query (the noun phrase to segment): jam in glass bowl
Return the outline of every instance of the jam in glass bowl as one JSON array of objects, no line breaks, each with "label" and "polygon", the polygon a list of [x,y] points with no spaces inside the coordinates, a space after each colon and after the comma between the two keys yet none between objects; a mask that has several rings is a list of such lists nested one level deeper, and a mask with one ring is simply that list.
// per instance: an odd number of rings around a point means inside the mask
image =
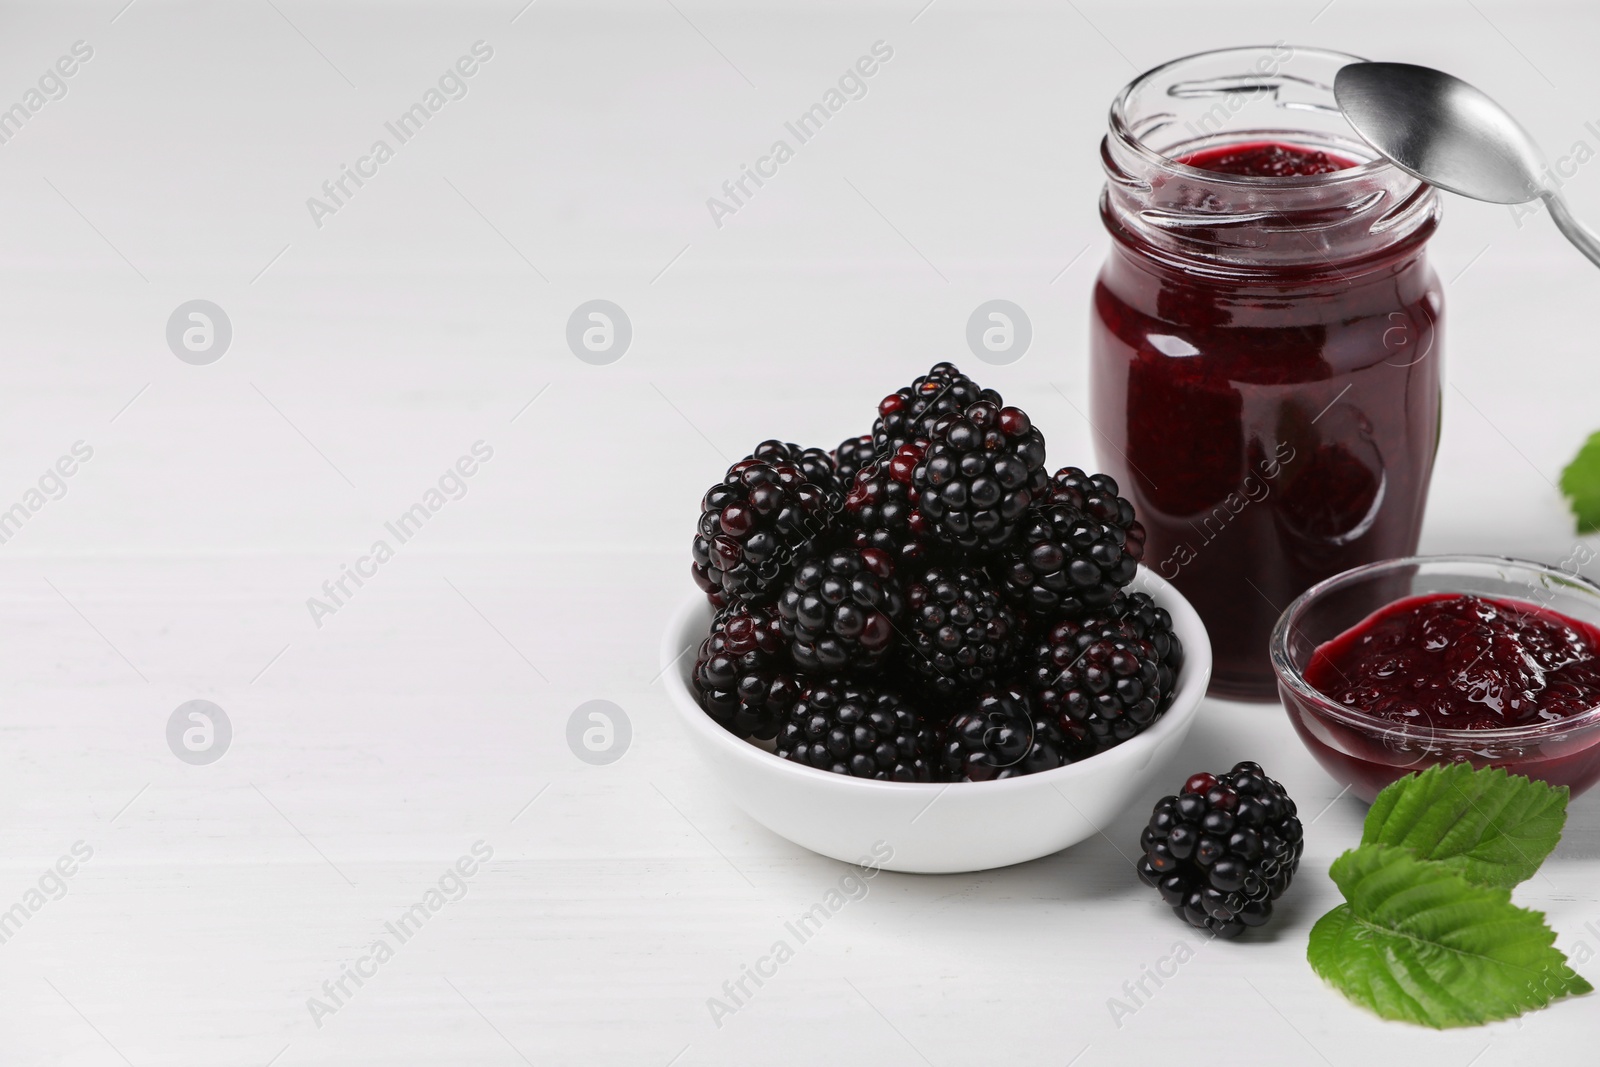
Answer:
[{"label": "jam in glass bowl", "polygon": [[1300,738],[1325,770],[1367,802],[1397,778],[1435,763],[1461,762],[1498,768],[1583,792],[1600,780],[1600,587],[1570,569],[1491,556],[1432,556],[1390,560],[1353,569],[1310,588],[1283,613],[1272,634],[1271,653],[1281,699]]}]

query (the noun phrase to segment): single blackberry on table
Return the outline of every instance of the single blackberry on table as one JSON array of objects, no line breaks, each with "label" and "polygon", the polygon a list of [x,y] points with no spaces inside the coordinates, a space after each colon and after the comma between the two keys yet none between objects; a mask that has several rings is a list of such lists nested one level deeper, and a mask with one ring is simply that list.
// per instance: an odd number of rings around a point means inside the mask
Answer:
[{"label": "single blackberry on table", "polygon": [[1166,611],[1155,606],[1147,595],[1137,593],[1119,598],[1111,609],[1081,618],[1060,618],[1041,633],[1034,645],[1030,683],[1037,708],[1055,721],[1075,747],[1088,752],[1103,751],[1137,735],[1153,723],[1172,701],[1183,652]]},{"label": "single blackberry on table", "polygon": [[787,651],[775,607],[733,607],[718,614],[711,631],[699,648],[692,679],[698,703],[714,721],[738,737],[768,740],[776,735],[783,715],[793,707],[802,689]]},{"label": "single blackberry on table", "polygon": [[984,781],[1004,779],[1056,768],[1071,761],[1064,738],[1052,723],[1043,717],[1035,716],[1025,693],[1016,688],[1000,687],[982,692],[949,719],[941,731],[940,770],[943,777],[952,781]]},{"label": "single blackberry on table", "polygon": [[871,434],[850,438],[840,443],[833,451],[832,458],[839,482],[848,491],[853,484],[857,473],[876,459],[878,455]]},{"label": "single blackberry on table", "polygon": [[776,739],[776,754],[798,763],[839,774],[901,782],[927,782],[932,780],[936,735],[929,722],[894,689],[875,683],[862,684],[848,681],[830,680],[810,683],[784,718]]},{"label": "single blackberry on table", "polygon": [[830,674],[859,674],[878,667],[888,655],[895,637],[895,628],[904,611],[904,599],[889,555],[879,549],[846,547],[830,550],[801,563],[777,601],[782,635],[789,640],[792,658],[803,671]]},{"label": "single blackberry on table", "polygon": [[692,551],[694,580],[717,608],[737,603],[769,603],[776,597],[797,558],[831,526],[828,490],[807,480],[801,468],[788,463],[774,463],[752,456],[730,466],[723,481],[706,491]]},{"label": "single blackberry on table", "polygon": [[755,459],[775,465],[786,464],[800,470],[807,481],[823,489],[833,499],[839,499],[849,484],[849,480],[839,475],[833,456],[825,450],[774,440],[765,441],[755,447],[749,458]]},{"label": "single blackberry on table", "polygon": [[978,689],[991,682],[1016,658],[1023,640],[1023,626],[990,580],[980,569],[958,566],[936,565],[926,568],[905,583],[907,615],[903,661],[937,697],[948,698],[965,689]]},{"label": "single blackberry on table", "polygon": [[931,438],[933,427],[943,415],[962,411],[975,402],[986,400],[1000,406],[1003,402],[998,392],[980,386],[948,362],[940,362],[911,384],[886,397],[880,402],[872,436],[875,449],[879,455],[892,455],[901,445]]},{"label": "single blackberry on table", "polygon": [[902,445],[888,461],[874,461],[858,472],[844,502],[841,519],[853,532],[852,537],[857,547],[879,549],[888,553],[898,566],[920,563],[927,558],[928,526],[916,503],[916,494],[912,484],[912,473],[922,456],[920,444]]},{"label": "single blackberry on table", "polygon": [[1044,471],[1045,441],[1022,410],[981,400],[956,413],[943,416],[934,427],[923,460],[913,470],[913,485],[918,491],[918,504],[936,539],[969,553],[997,549],[1010,541],[1034,504],[1047,489],[1049,479]]},{"label": "single blackberry on table", "polygon": [[1303,831],[1293,802],[1279,783],[1267,777],[1257,763],[1243,761],[1221,777],[1204,772],[1188,778],[1181,794],[1160,799],[1139,841],[1144,855],[1135,867],[1142,881],[1158,890],[1167,904],[1186,922],[1224,938],[1234,938],[1247,927],[1261,926],[1270,919],[1273,905],[1291,883],[1303,851]]},{"label": "single blackberry on table", "polygon": [[1135,519],[1133,505],[1119,496],[1116,481],[1104,474],[1089,475],[1074,466],[1059,470],[1051,480],[1047,496],[1029,514],[1016,544],[1007,552],[1005,575],[1008,592],[1018,606],[1039,615],[1086,612],[1111,605],[1119,590],[1134,578],[1146,544],[1144,527]]}]

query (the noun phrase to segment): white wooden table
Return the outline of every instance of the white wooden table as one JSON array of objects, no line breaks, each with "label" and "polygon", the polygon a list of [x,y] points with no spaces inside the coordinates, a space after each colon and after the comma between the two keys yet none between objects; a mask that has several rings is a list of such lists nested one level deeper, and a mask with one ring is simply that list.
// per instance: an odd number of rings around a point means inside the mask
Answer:
[{"label": "white wooden table", "polygon": [[[1494,89],[1558,155],[1591,131],[1600,77],[1588,56],[1600,19],[1574,5],[1295,3],[1206,8],[1085,3],[979,11],[945,0],[813,7],[498,2],[478,5],[96,3],[9,6],[0,18],[0,107],[21,100],[81,40],[90,50],[0,145],[0,252],[8,357],[0,365],[0,512],[22,503],[0,550],[0,1063],[73,1065],[667,1063],[1121,1063],[1234,1058],[1248,1038],[1274,1063],[1526,1063],[1590,1050],[1600,1001],[1571,1002],[1516,1023],[1442,1035],[1378,1022],[1324,989],[1303,961],[1308,926],[1337,899],[1326,865],[1356,840],[1363,811],[1302,752],[1278,708],[1208,704],[1172,780],[1253,757],[1288,785],[1311,825],[1302,873],[1265,936],[1206,946],[1133,880],[1127,861],[1147,806],[1065,854],[980,876],[880,876],[724,1018],[709,1009],[845,871],[758,828],[729,807],[692,761],[659,684],[656,644],[667,614],[690,592],[687,552],[698,496],[730,460],[769,435],[826,446],[868,427],[876,398],[938,359],[956,359],[1034,414],[1057,464],[1090,462],[1083,356],[1087,290],[1106,243],[1095,212],[1098,140],[1108,99],[1136,70],[1196,49],[1279,38],[1446,66]],[[1453,201],[1434,251],[1450,300],[1448,416],[1424,547],[1564,558],[1574,541],[1551,480],[1600,417],[1592,316],[1600,281],[1542,220]],[[1576,802],[1561,849],[1518,898],[1545,911],[1581,972],[1600,980],[1600,796]],[[892,52],[828,123],[718,221],[707,206],[881,40]],[[1019,362],[985,369],[966,353],[967,316],[996,297],[1026,309],[1034,342]],[[589,700],[613,701],[632,725],[627,753],[609,766],[583,763],[567,745],[568,717]],[[623,307],[633,336],[620,360],[596,366],[568,350],[568,317],[595,298]],[[186,762],[168,745],[168,719],[193,699],[223,708],[232,733],[222,759]],[[219,359],[198,335],[187,363],[167,344],[168,317],[196,298],[222,308],[233,336]],[[1162,986],[1128,991],[1181,941],[1198,950]],[[1567,189],[1588,218],[1600,217],[1600,173],[1579,167]],[[386,128],[465,66],[403,143]],[[92,456],[49,478],[78,441]],[[404,541],[386,527],[422,503]],[[482,441],[472,475],[446,477]]]}]

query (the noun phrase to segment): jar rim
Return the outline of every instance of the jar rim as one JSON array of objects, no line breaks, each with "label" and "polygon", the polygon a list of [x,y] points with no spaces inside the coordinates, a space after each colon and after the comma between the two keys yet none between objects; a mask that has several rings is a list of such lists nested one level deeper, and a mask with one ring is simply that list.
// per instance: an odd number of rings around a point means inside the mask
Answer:
[{"label": "jar rim", "polygon": [[[1220,279],[1261,279],[1278,285],[1291,272],[1302,274],[1329,267],[1348,281],[1347,266],[1377,269],[1423,244],[1437,225],[1440,206],[1435,188],[1376,154],[1357,134],[1337,107],[1331,90],[1335,72],[1361,57],[1323,49],[1304,49],[1280,43],[1197,52],[1156,66],[1125,85],[1113,100],[1100,154],[1107,179],[1102,198],[1102,216],[1111,233],[1152,258],[1170,258],[1179,270],[1213,273]],[[1197,152],[1251,144],[1286,144],[1348,157],[1352,165],[1313,174],[1278,176],[1232,174],[1179,161]]]},{"label": "jar rim", "polygon": [[1273,52],[1280,47],[1288,47],[1292,54],[1345,60],[1349,63],[1368,62],[1364,57],[1328,49],[1288,46],[1280,40],[1270,45],[1237,46],[1196,52],[1167,61],[1140,74],[1122,88],[1113,99],[1108,116],[1109,130],[1120,142],[1150,165],[1181,175],[1222,185],[1234,185],[1248,189],[1326,187],[1363,181],[1386,172],[1405,173],[1380,155],[1351,167],[1310,175],[1278,176],[1244,175],[1209,170],[1186,164],[1149,146],[1133,129],[1126,117],[1127,105],[1134,94],[1175,68],[1191,62],[1235,54],[1245,55]]}]

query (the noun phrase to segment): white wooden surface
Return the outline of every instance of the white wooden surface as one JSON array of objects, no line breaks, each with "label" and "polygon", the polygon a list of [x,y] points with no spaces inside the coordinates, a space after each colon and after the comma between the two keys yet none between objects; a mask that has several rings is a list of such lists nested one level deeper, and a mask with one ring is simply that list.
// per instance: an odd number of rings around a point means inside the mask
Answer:
[{"label": "white wooden surface", "polygon": [[[1478,81],[1512,104],[1557,156],[1579,140],[1599,148],[1593,13],[1547,4],[1286,4],[1026,7],[653,4],[322,5],[299,1],[8,5],[0,16],[0,105],[10,105],[80,39],[94,55],[0,150],[0,257],[7,357],[0,365],[0,511],[81,440],[94,454],[0,551],[0,908],[40,903],[0,947],[0,1063],[72,1065],[666,1063],[1107,1063],[1233,1057],[1247,1039],[1266,1043],[1272,1062],[1495,1064],[1572,1057],[1593,1047],[1600,1001],[1570,1002],[1517,1023],[1443,1035],[1379,1023],[1323,988],[1302,960],[1308,926],[1336,900],[1326,864],[1356,840],[1362,811],[1302,753],[1277,708],[1209,704],[1167,789],[1189,771],[1255,757],[1291,788],[1311,825],[1304,869],[1266,936],[1204,947],[1128,871],[1140,810],[1063,855],[982,876],[879,876],[718,1027],[708,1007],[846,872],[773,837],[731,810],[690,761],[656,678],[659,628],[689,586],[686,551],[698,496],[731,457],[767,435],[827,446],[868,426],[875,398],[938,358],[963,359],[968,313],[995,296],[1023,305],[1036,335],[1024,359],[981,375],[1034,414],[1058,463],[1090,461],[1083,354],[1087,290],[1105,243],[1094,208],[1103,108],[1135,70],[1199,48],[1282,39],[1440,65]],[[1453,201],[1434,253],[1451,300],[1446,428],[1424,547],[1565,558],[1574,542],[1551,480],[1600,416],[1592,324],[1599,278],[1538,219]],[[1583,973],[1600,981],[1600,797],[1577,802],[1558,855],[1517,896],[1546,912]],[[704,204],[880,39],[894,50],[867,87],[719,229]],[[494,50],[454,99],[318,229],[304,203],[480,40]],[[319,628],[305,606],[479,440],[494,457]],[[209,367],[180,363],[163,338],[172,309],[196,297],[218,302],[234,326],[230,350]],[[635,338],[615,365],[582,364],[563,341],[571,310],[596,297],[625,307]],[[583,764],[565,743],[568,715],[593,698],[616,702],[632,721],[632,747],[609,767]],[[235,735],[218,763],[191,767],[167,748],[167,717],[191,698],[224,707]],[[403,945],[385,931],[480,840],[494,855]],[[320,1026],[306,1005],[383,936],[397,948]],[[1124,992],[1181,941],[1198,951],[1146,999]],[[76,842],[91,852],[55,900],[27,895]],[[1567,188],[1588,218],[1600,218],[1598,172],[1579,168]]]}]

